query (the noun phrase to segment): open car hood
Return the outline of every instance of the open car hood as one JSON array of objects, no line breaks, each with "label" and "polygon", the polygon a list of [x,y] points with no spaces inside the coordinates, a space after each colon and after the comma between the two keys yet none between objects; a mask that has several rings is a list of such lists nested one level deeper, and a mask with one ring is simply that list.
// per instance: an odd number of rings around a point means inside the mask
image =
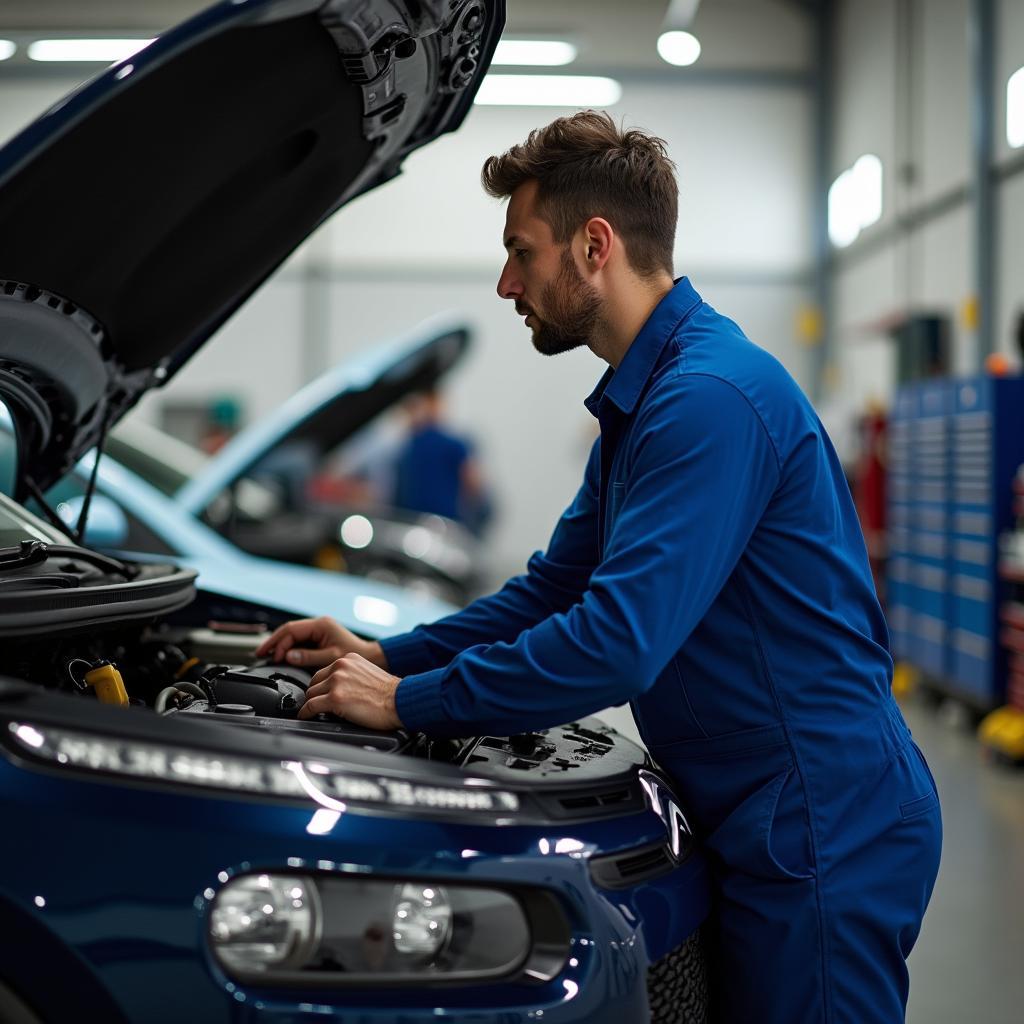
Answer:
[{"label": "open car hood", "polygon": [[10,409],[20,443],[15,498],[53,484],[151,387],[165,383],[311,231],[346,201],[396,176],[406,155],[463,122],[505,22],[502,0],[228,0],[165,34],[139,53],[102,73],[47,112],[0,151],[0,396]]},{"label": "open car hood", "polygon": [[175,500],[199,517],[209,504],[276,448],[291,441],[302,441],[319,457],[331,451],[376,416],[417,391],[429,389],[460,360],[470,346],[470,330],[460,322],[439,317],[428,320],[407,335],[343,361],[289,398],[285,403],[235,436],[175,495]]}]

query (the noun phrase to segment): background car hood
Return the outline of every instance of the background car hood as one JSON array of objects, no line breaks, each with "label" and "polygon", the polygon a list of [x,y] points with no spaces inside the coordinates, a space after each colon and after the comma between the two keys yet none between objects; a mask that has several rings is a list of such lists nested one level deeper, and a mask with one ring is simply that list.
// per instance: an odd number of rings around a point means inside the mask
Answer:
[{"label": "background car hood", "polygon": [[203,467],[175,496],[175,500],[199,517],[211,501],[281,444],[297,440],[309,443],[320,457],[334,448],[375,417],[416,391],[431,387],[464,356],[470,344],[470,333],[462,323],[446,318],[431,318],[405,336],[344,361],[300,390],[272,413],[240,432]]},{"label": "background car hood", "polygon": [[0,390],[16,424],[21,458],[15,497],[24,498],[30,478],[42,490],[60,478],[148,388],[165,382],[324,218],[355,196],[395,176],[408,153],[462,123],[503,28],[505,0],[250,0],[228,0],[163,35],[140,53],[108,69],[57,105],[0,150]]}]

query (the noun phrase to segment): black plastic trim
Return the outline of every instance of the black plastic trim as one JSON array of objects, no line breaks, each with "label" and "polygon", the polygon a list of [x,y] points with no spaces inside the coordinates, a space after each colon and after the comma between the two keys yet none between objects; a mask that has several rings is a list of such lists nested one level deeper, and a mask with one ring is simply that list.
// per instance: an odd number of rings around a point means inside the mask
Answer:
[{"label": "black plastic trim", "polygon": [[610,855],[591,858],[589,864],[591,876],[596,885],[604,889],[615,890],[626,889],[667,875],[687,860],[693,851],[692,845],[682,852],[682,856],[677,860],[672,854],[667,843],[658,842]]},{"label": "black plastic trim", "polygon": [[[362,974],[309,970],[291,970],[275,972],[248,972],[231,970],[218,959],[207,930],[207,942],[213,959],[226,976],[255,988],[299,988],[307,990],[406,988],[451,988],[516,983],[534,987],[549,982],[561,972],[568,958],[571,946],[572,931],[567,917],[556,894],[544,889],[510,885],[485,879],[467,878],[449,879],[438,876],[401,876],[371,873],[355,875],[352,881],[397,882],[418,882],[451,888],[483,888],[500,892],[516,900],[524,912],[531,938],[531,950],[510,970],[502,972],[454,972],[448,975],[410,974]],[[306,875],[315,881],[319,877],[329,878],[332,882],[343,883],[345,879],[337,874],[314,873],[297,870],[296,874]],[[246,874],[260,874],[266,871],[251,871]]]}]

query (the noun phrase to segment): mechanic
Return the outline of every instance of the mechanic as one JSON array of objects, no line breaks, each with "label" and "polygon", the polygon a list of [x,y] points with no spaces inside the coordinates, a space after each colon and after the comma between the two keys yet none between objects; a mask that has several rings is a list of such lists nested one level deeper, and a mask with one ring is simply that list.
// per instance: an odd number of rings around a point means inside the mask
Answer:
[{"label": "mechanic", "polygon": [[481,534],[491,516],[491,504],[474,447],[469,440],[456,434],[444,424],[443,399],[437,387],[413,395],[404,405],[409,424],[408,435],[397,451],[394,461],[394,484],[391,503],[398,507],[422,513],[443,516],[462,523],[477,536]]},{"label": "mechanic", "polygon": [[744,1024],[887,1024],[904,1019],[909,980],[905,961],[917,937],[938,869],[942,827],[934,782],[891,694],[892,660],[853,503],[833,447],[807,399],[781,365],[672,273],[678,185],[663,142],[637,130],[620,131],[606,114],[587,111],[554,122],[483,166],[483,185],[491,196],[506,197],[505,262],[497,289],[525,317],[537,350],[549,355],[585,345],[610,366],[585,404],[601,426],[579,491],[557,525],[546,552],[532,555],[525,574],[446,619],[380,643],[364,641],[326,618],[286,623],[261,646],[260,654],[322,669],[313,678],[303,716],[329,711],[380,730],[401,726],[439,736],[506,735],[561,724],[628,700],[651,755],[673,779],[692,824],[710,853],[717,893],[709,931],[714,1017]]}]

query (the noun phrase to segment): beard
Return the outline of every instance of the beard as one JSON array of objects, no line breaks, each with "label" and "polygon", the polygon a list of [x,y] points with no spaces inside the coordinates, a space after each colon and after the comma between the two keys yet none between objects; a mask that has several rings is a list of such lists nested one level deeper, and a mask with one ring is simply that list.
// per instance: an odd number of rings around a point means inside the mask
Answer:
[{"label": "beard", "polygon": [[577,267],[568,247],[562,252],[560,269],[555,279],[545,287],[541,295],[541,305],[545,312],[544,320],[532,312],[537,324],[533,330],[533,346],[543,355],[556,355],[587,344],[601,321],[601,300],[596,290],[584,280]]}]

